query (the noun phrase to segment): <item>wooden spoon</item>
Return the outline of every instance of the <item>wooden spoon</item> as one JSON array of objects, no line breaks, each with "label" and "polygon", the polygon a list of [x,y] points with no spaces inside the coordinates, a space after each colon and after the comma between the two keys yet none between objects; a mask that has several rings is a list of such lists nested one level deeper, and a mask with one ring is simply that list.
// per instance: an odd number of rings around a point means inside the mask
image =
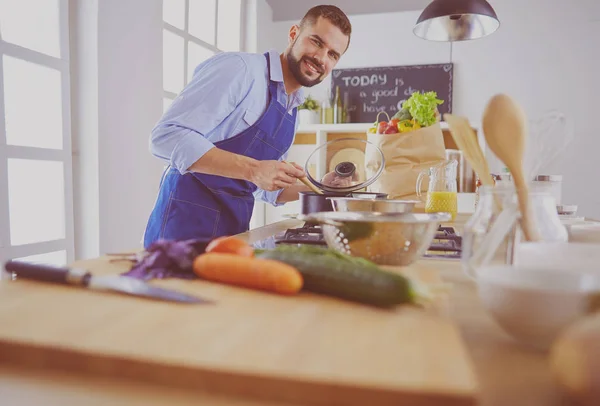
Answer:
[{"label": "wooden spoon", "polygon": [[[301,177],[303,178],[298,178],[301,182],[314,192],[318,194],[324,194],[323,191],[322,191],[316,187],[313,183],[308,180],[307,177]],[[286,161],[282,161],[282,162],[287,163],[291,165],[290,163]]]},{"label": "wooden spoon", "polygon": [[473,168],[484,186],[494,186],[495,182],[491,175],[488,163],[478,142],[477,137],[468,121],[465,117],[452,115],[447,113],[442,116],[448,124],[450,132],[458,147],[463,153],[463,155],[467,161]]},{"label": "wooden spoon", "polygon": [[491,98],[486,107],[483,116],[482,125],[486,141],[492,151],[507,167],[512,175],[517,193],[521,218],[521,224],[526,241],[539,241],[541,238],[531,218],[528,186],[523,175],[523,158],[525,146],[526,124],[524,113],[514,100],[505,94],[497,94]]}]

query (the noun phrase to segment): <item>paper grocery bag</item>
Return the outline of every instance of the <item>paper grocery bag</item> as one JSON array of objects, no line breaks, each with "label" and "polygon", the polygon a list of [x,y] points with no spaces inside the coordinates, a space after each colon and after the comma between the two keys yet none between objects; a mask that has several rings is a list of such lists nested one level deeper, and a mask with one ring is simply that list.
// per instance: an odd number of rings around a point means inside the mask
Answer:
[{"label": "paper grocery bag", "polygon": [[[386,134],[379,134],[367,133],[367,140],[379,148],[383,153],[385,160],[385,167],[379,178],[368,187],[368,191],[387,193],[389,199],[402,199],[419,200],[416,193],[416,181],[420,172],[427,171],[430,167],[445,161],[445,147],[443,135],[439,122],[430,126],[406,133]],[[367,178],[372,177],[379,168],[378,159],[378,151],[374,148],[367,148],[365,152],[365,167]],[[422,183],[422,193],[426,193],[429,178],[425,177]]]}]

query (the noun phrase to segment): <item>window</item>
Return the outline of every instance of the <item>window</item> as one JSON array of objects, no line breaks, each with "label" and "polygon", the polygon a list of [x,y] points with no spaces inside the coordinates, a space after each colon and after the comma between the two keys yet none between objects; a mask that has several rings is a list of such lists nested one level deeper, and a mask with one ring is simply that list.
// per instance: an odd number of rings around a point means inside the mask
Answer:
[{"label": "window", "polygon": [[70,95],[68,27],[68,0],[0,0],[0,261],[19,259],[30,261],[40,261],[62,265],[73,260],[74,251],[71,136],[70,131]]},{"label": "window", "polygon": [[163,37],[163,106],[165,111],[172,101],[183,88],[192,79],[195,69],[199,64],[217,53],[225,51],[240,51],[241,44],[243,0],[163,0],[163,18],[164,22]]}]

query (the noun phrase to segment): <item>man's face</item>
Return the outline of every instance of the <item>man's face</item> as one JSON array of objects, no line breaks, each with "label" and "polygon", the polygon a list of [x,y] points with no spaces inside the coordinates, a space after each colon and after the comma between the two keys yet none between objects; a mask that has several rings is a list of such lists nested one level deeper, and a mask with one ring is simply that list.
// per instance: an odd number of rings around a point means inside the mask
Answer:
[{"label": "man's face", "polygon": [[313,24],[300,29],[296,26],[292,27],[289,38],[290,44],[287,54],[287,61],[290,70],[299,84],[305,87],[312,87],[323,81],[325,77],[329,75],[348,46],[349,38],[337,27],[328,20],[321,17]]}]

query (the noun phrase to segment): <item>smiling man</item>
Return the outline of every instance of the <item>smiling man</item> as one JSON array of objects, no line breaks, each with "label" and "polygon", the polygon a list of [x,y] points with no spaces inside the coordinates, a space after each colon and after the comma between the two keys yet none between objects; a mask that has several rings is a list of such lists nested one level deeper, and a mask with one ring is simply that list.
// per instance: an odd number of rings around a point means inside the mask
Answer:
[{"label": "smiling man", "polygon": [[147,224],[144,240],[145,248],[158,239],[174,239],[209,238],[240,233],[248,230],[255,198],[276,205],[298,199],[298,192],[309,189],[296,180],[306,175],[300,166],[283,162],[293,141],[297,127],[297,106],[303,102],[302,87],[311,87],[321,82],[328,76],[348,47],[351,33],[351,25],[346,15],[336,6],[322,5],[310,9],[299,24],[291,27],[288,38],[288,46],[282,54],[272,51],[262,54],[233,52],[221,53],[198,65],[190,82],[173,102],[153,130],[151,137],[151,153],[169,164],[161,181],[159,193]]}]

